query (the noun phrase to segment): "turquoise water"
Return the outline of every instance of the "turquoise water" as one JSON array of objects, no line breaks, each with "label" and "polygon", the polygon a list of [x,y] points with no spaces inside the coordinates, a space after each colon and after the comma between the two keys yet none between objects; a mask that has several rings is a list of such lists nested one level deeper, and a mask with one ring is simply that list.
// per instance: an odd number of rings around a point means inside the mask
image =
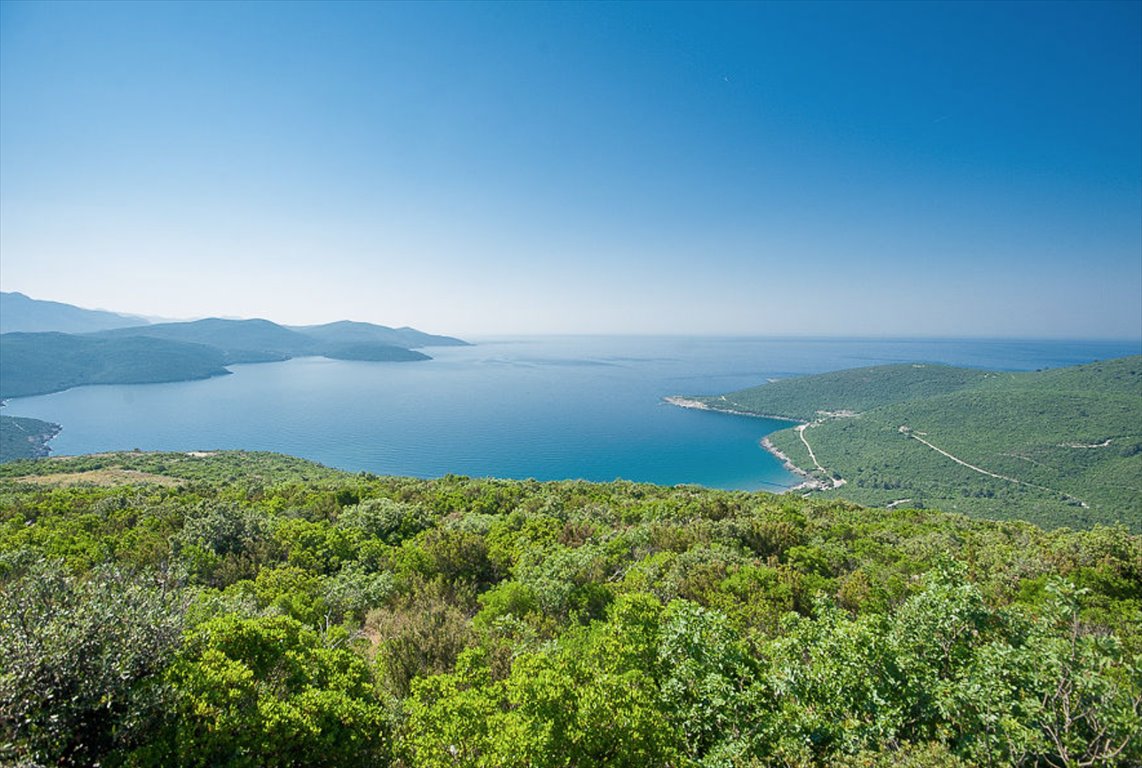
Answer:
[{"label": "turquoise water", "polygon": [[758,445],[762,436],[788,423],[682,409],[663,404],[662,397],[673,394],[713,394],[751,386],[769,379],[888,362],[921,361],[1013,370],[1055,367],[1139,353],[1139,342],[819,340],[791,339],[625,337],[523,337],[479,340],[475,347],[429,349],[435,359],[425,363],[389,364],[305,358],[279,363],[233,366],[233,375],[203,381],[166,384],[85,387],[45,396],[10,400],[3,413],[49,420],[64,426],[51,445],[56,455],[130,449],[155,450],[251,449],[288,453],[347,470],[429,477],[447,474],[546,479],[635,480],[667,484],[695,483],[718,488],[775,489],[797,481]]}]

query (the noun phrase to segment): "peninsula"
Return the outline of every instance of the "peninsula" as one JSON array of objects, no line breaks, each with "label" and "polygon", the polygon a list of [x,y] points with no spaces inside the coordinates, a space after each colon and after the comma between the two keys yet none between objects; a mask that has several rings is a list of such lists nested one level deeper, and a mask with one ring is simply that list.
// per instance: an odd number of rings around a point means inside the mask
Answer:
[{"label": "peninsula", "polygon": [[0,415],[0,463],[17,459],[26,459],[44,457],[51,451],[46,445],[61,429],[60,425],[36,419]]},{"label": "peninsula", "polygon": [[1025,373],[987,371],[921,363],[868,367],[776,381],[719,396],[674,396],[665,400],[673,405],[795,421],[797,425],[766,435],[761,444],[806,480],[794,490],[818,496],[841,497],[876,507],[932,507],[995,519],[1027,519],[1046,526],[1087,527],[1096,523],[1122,523],[1134,531],[1142,530],[1142,355],[1079,366]]}]

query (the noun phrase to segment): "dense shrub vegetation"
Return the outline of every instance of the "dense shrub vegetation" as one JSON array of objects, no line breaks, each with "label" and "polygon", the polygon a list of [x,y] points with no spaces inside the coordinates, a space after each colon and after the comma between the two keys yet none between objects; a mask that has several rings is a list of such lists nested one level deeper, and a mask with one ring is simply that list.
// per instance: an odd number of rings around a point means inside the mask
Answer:
[{"label": "dense shrub vegetation", "polygon": [[1020,522],[988,522],[929,510],[860,508],[848,502],[639,484],[394,478],[339,473],[287,457],[226,452],[218,455],[129,454],[11,463],[0,468],[0,761],[19,765],[196,766],[1061,766],[1139,764],[1142,726],[1142,540],[1120,527],[1048,531]]}]

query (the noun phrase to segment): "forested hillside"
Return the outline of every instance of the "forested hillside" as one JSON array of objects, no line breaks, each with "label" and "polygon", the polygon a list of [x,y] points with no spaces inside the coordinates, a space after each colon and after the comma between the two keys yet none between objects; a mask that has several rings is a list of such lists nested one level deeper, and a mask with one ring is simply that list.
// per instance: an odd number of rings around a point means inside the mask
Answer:
[{"label": "forested hillside", "polygon": [[0,761],[22,765],[237,766],[1033,766],[1130,765],[1142,761],[1142,540],[1120,527],[1046,531],[1025,523],[983,521],[928,510],[866,509],[842,501],[638,484],[394,478],[347,474],[269,454],[126,454],[18,462],[0,468]]},{"label": "forested hillside", "polygon": [[45,333],[10,333],[0,335],[0,397],[17,397],[49,393],[83,385],[152,383],[193,380],[228,374],[222,353],[217,349],[200,344],[139,336],[109,338],[49,332]]},{"label": "forested hillside", "polygon": [[1025,519],[1047,526],[1083,527],[1121,522],[1134,532],[1142,532],[1142,357],[1134,356],[1074,367],[1023,373],[984,371],[917,364],[865,368],[781,381],[723,396],[694,399],[708,407],[737,412],[783,416],[804,421],[809,426],[772,433],[768,441],[794,464],[824,482],[813,494],[877,505],[928,506],[992,518]]},{"label": "forested hillside", "polygon": [[891,404],[949,393],[984,381],[992,377],[1010,375],[943,365],[914,363],[877,366],[842,370],[810,376],[781,379],[724,395],[693,398],[714,409],[745,414],[765,415],[804,421],[818,419],[819,412],[862,411]]}]

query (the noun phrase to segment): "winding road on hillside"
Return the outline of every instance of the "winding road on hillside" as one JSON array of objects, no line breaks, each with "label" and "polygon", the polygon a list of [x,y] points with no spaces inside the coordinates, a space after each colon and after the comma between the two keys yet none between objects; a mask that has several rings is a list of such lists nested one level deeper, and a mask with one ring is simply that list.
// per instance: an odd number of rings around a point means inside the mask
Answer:
[{"label": "winding road on hillside", "polygon": [[841,478],[832,477],[826,468],[821,465],[804,435],[806,428],[822,422],[818,421],[808,424],[802,424],[798,425],[794,428],[797,432],[802,442],[805,446],[811,459],[819,472],[830,480],[833,488],[838,488],[847,482]]},{"label": "winding road on hillside", "polygon": [[1067,499],[1078,503],[1084,508],[1089,508],[1087,502],[1060,491],[992,472],[969,463],[936,446],[921,437],[907,425],[901,425],[898,430],[903,434],[916,440],[942,455],[967,468],[990,477],[1052,493],[1060,494]]},{"label": "winding road on hillside", "polygon": [[809,424],[801,424],[795,427],[801,440],[808,452],[810,457],[817,469],[823,473],[826,472],[825,468],[820,464],[814,452],[805,437],[804,432],[808,425]]}]

